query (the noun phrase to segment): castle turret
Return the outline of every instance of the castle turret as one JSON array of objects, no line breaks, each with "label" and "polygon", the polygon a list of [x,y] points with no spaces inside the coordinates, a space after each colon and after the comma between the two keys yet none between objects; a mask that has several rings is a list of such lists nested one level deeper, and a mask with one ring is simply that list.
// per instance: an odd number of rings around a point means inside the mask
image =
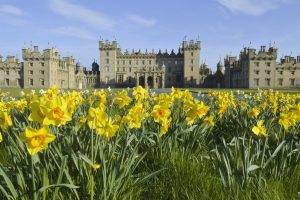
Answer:
[{"label": "castle turret", "polygon": [[118,45],[116,41],[112,41],[112,43],[110,43],[107,39],[105,42],[101,41],[99,41],[100,59],[101,72],[100,75],[101,84],[107,85],[114,85],[116,82],[116,71],[117,60],[116,62],[117,55]]},{"label": "castle turret", "polygon": [[189,41],[191,42],[184,41],[182,42],[182,46],[180,52],[182,52],[184,56],[184,86],[187,87],[193,87],[200,84],[199,80],[200,82],[199,65],[200,49],[201,49],[200,45],[200,41],[193,42],[195,41],[191,40]]}]

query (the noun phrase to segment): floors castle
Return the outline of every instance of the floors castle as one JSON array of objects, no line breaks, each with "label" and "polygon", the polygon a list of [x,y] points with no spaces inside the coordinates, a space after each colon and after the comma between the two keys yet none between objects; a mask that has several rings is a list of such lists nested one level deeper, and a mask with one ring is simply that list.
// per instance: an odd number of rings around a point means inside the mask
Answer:
[{"label": "floors castle", "polygon": [[13,56],[8,56],[4,58],[0,55],[0,87],[23,88],[48,88],[54,85],[60,88],[80,88],[119,87],[133,87],[139,85],[152,88],[179,87],[215,87],[238,88],[287,88],[300,87],[300,55],[296,58],[290,56],[286,56],[281,59],[280,63],[276,63],[278,50],[272,46],[268,50],[263,45],[258,52],[253,48],[244,48],[241,52],[239,58],[232,56],[227,56],[224,60],[224,65],[220,61],[217,66],[217,71],[214,75],[205,63],[200,66],[200,41],[185,41],[184,39],[176,53],[173,49],[170,53],[159,50],[156,54],[154,50],[147,52],[122,50],[116,41],[99,41],[99,53],[100,61],[99,66],[94,60],[91,70],[87,70],[83,65],[78,62],[76,64],[74,57],[61,57],[58,51],[54,48],[46,48],[41,53],[37,46],[22,49],[22,61]]}]

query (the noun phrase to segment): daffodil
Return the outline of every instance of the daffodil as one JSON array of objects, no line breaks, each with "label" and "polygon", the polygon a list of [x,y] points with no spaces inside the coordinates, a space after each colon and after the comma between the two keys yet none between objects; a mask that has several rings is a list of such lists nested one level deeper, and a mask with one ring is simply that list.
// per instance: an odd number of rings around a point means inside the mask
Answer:
[{"label": "daffodil", "polygon": [[203,121],[203,124],[208,127],[213,127],[215,123],[214,122],[214,116],[210,116],[206,117]]},{"label": "daffodil", "polygon": [[255,118],[259,115],[260,111],[258,108],[253,108],[248,111],[248,115],[249,117],[254,119]]},{"label": "daffodil", "polygon": [[135,87],[133,89],[133,93],[132,93],[136,100],[142,100],[144,99],[146,94],[146,90],[142,87],[140,86]]},{"label": "daffodil", "polygon": [[10,115],[5,111],[0,111],[0,129],[1,127],[4,131],[5,130],[10,126],[12,125],[12,120]]},{"label": "daffodil", "polygon": [[129,105],[132,100],[131,99],[128,95],[126,90],[122,90],[121,92],[118,92],[114,99],[114,104],[117,104],[120,109],[121,109],[126,106]]},{"label": "daffodil", "polygon": [[252,132],[256,135],[258,136],[262,135],[265,136],[269,136],[266,134],[266,130],[263,124],[264,122],[264,120],[260,120],[256,123],[258,124],[252,128]]},{"label": "daffodil", "polygon": [[159,105],[155,105],[151,114],[154,119],[154,121],[158,123],[159,122],[161,122],[169,117],[171,113],[169,109],[165,107]]},{"label": "daffodil", "polygon": [[210,108],[207,106],[202,102],[198,103],[197,104],[197,112],[198,116],[200,119],[204,117],[206,115]]},{"label": "daffodil", "polygon": [[66,101],[61,97],[59,96],[55,98],[55,99],[52,103],[51,107],[49,108],[47,113],[46,113],[43,121],[43,125],[51,125],[60,126],[66,124],[67,122],[72,120],[71,112],[70,114],[69,112],[68,105]]},{"label": "daffodil", "polygon": [[50,131],[49,127],[45,126],[40,129],[38,129],[38,130],[31,127],[27,127],[24,133],[23,131],[20,135],[21,140],[26,143],[27,149],[30,155],[33,155],[44,149],[47,149],[49,143],[55,140],[55,135],[51,134]]},{"label": "daffodil", "polygon": [[162,123],[162,125],[160,131],[160,137],[161,137],[167,133],[170,125],[171,124],[171,120],[172,120],[170,117],[169,119],[165,119]]},{"label": "daffodil", "polygon": [[289,114],[285,113],[281,113],[279,119],[278,123],[282,126],[287,130],[289,127],[297,125],[296,124],[296,120],[297,122],[296,118],[297,120],[296,116],[291,113]]}]

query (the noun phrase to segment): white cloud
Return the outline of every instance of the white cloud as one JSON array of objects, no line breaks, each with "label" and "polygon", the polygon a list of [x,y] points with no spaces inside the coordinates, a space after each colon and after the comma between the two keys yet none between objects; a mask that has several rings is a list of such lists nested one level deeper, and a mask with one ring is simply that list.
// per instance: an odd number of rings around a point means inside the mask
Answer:
[{"label": "white cloud", "polygon": [[16,16],[20,16],[24,15],[24,12],[20,9],[12,5],[6,4],[0,4],[0,14],[11,15]]},{"label": "white cloud", "polygon": [[10,26],[24,26],[29,24],[29,22],[25,19],[26,15],[26,14],[24,11],[17,7],[13,5],[5,4],[0,4],[0,24],[6,24]]},{"label": "white cloud", "polygon": [[128,18],[129,20],[144,26],[152,26],[156,24],[156,21],[151,19],[147,19],[137,15],[130,15]]},{"label": "white cloud", "polygon": [[99,12],[97,12],[84,6],[77,4],[64,0],[50,0],[50,7],[53,11],[58,13],[66,17],[78,20],[84,23],[92,26],[96,28],[107,30],[112,30],[117,24],[115,20],[111,19],[103,14]]},{"label": "white cloud", "polygon": [[82,29],[74,27],[69,26],[67,27],[61,27],[53,29],[49,29],[51,30],[49,31],[58,35],[68,36],[75,37],[83,39],[96,39],[97,37],[93,34],[91,32],[87,31],[84,29]]},{"label": "white cloud", "polygon": [[239,12],[250,15],[258,16],[264,14],[269,11],[278,8],[280,5],[294,1],[292,0],[215,0],[220,4],[228,9],[233,12]]}]

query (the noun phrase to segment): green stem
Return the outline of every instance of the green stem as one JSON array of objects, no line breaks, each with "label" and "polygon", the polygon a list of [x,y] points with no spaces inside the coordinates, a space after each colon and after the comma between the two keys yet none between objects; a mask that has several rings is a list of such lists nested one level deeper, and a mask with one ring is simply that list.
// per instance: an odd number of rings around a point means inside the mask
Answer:
[{"label": "green stem", "polygon": [[36,193],[35,177],[34,169],[34,165],[32,155],[31,158],[31,166],[32,180],[32,189],[31,193],[32,197],[33,200],[37,200]]},{"label": "green stem", "polygon": [[[94,166],[93,167],[92,165],[91,176],[91,194],[90,199],[93,200],[94,198],[94,183],[93,176]],[[92,163],[94,165],[94,139],[93,134],[94,136],[93,132],[93,128],[91,134],[91,144],[92,142],[91,146],[92,150],[91,148],[91,155],[92,153],[91,157]],[[94,121],[93,125],[95,123],[95,119]]]}]

